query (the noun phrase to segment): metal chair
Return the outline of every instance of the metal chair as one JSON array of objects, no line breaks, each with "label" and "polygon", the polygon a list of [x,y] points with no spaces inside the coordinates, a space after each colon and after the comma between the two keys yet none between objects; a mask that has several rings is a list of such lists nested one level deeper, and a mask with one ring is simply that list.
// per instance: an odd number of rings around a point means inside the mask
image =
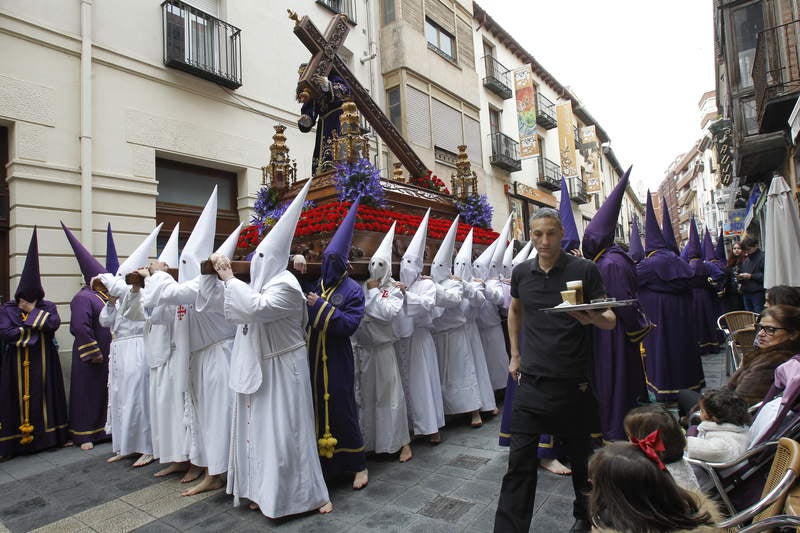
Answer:
[{"label": "metal chair", "polygon": [[717,327],[725,334],[726,340],[725,342],[727,355],[726,360],[726,372],[729,376],[737,370],[741,360],[738,353],[734,349],[733,333],[737,331],[754,325],[758,315],[749,311],[732,311],[719,316],[717,320]]},{"label": "metal chair", "polygon": [[800,531],[800,517],[792,515],[785,514],[779,515],[756,522],[748,526],[738,530],[741,533],[759,533],[768,531],[772,531],[776,528],[781,528],[794,527],[796,531]]}]

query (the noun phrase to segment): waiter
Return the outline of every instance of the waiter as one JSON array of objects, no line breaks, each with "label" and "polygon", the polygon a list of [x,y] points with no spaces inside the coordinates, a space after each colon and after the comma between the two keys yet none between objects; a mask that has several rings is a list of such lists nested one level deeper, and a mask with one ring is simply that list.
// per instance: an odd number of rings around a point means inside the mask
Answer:
[{"label": "waiter", "polygon": [[[513,270],[511,282],[511,303],[508,316],[511,357],[508,371],[520,381],[512,409],[511,440],[508,469],[504,476],[494,526],[495,533],[528,532],[532,518],[537,481],[538,458],[536,453],[541,433],[558,435],[564,442],[571,465],[575,499],[573,511],[576,520],[570,531],[590,531],[586,502],[588,458],[591,452],[590,433],[599,427],[597,402],[588,380],[591,357],[591,326],[610,330],[616,326],[614,311],[579,311],[562,314],[548,314],[540,310],[561,304],[561,291],[566,290],[567,281],[582,281],[585,300],[604,298],[606,293],[599,271],[591,261],[562,252],[560,243],[564,233],[558,212],[548,207],[537,211],[531,219],[532,238],[538,256],[522,263]],[[519,347],[520,328],[524,328],[524,345]]]}]

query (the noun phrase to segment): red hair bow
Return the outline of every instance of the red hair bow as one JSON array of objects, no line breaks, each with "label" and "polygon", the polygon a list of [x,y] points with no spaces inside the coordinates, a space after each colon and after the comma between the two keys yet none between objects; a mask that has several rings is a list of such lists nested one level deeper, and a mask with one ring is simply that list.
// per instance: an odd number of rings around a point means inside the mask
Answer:
[{"label": "red hair bow", "polygon": [[659,436],[659,430],[656,430],[645,437],[641,439],[631,436],[630,440],[634,445],[639,447],[643,451],[645,455],[658,465],[659,469],[663,470],[667,469],[657,453],[665,451],[665,447]]}]

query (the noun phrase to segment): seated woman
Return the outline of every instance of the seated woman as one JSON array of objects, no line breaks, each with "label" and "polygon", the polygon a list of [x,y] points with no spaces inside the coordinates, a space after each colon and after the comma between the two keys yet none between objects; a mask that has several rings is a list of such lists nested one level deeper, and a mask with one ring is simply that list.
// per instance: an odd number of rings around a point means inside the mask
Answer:
[{"label": "seated woman", "polygon": [[589,475],[593,487],[589,497],[589,511],[595,533],[624,532],[690,532],[701,533],[718,531],[714,523],[720,520],[720,515],[714,503],[702,494],[681,488],[666,470],[655,450],[663,445],[655,432],[638,443],[614,442],[597,451],[589,463]]},{"label": "seated woman", "polygon": [[686,490],[700,491],[700,486],[691,466],[684,457],[687,441],[682,429],[672,414],[662,404],[651,404],[635,408],[628,412],[624,420],[624,427],[629,440],[633,442],[643,439],[657,430],[664,449],[658,450],[658,456],[678,485]]},{"label": "seated woman", "polygon": [[748,449],[749,439],[748,429],[751,419],[746,402],[729,389],[724,388],[705,392],[699,403],[701,409],[700,416],[702,421],[697,428],[697,436],[687,436],[687,450],[689,458],[710,462],[726,462],[731,461],[742,455]]}]

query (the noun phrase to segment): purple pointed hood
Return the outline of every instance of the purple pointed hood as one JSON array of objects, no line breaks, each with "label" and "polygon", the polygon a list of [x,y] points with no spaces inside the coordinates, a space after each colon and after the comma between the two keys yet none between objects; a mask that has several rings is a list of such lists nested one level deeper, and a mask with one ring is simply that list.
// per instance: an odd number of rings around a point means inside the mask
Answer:
[{"label": "purple pointed hood", "polygon": [[116,273],[119,267],[119,261],[114,241],[110,221],[107,227],[107,232],[106,265],[106,270],[111,273]]},{"label": "purple pointed hood", "polygon": [[633,261],[637,263],[644,258],[644,250],[641,239],[639,226],[638,222],[638,218],[635,217],[632,224],[630,238],[629,254]]},{"label": "purple pointed hood", "polygon": [[15,294],[15,299],[18,300],[21,298],[31,302],[37,301],[43,299],[45,294],[41,283],[39,264],[37,228],[34,226],[25,262]]},{"label": "purple pointed hood", "polygon": [[726,256],[726,252],[724,238],[724,234],[723,229],[720,229],[719,235],[717,240],[715,253],[716,259],[724,263],[727,261]]},{"label": "purple pointed hood", "polygon": [[712,261],[716,260],[716,254],[713,242],[710,233],[706,227],[702,244],[702,256],[705,261]]},{"label": "purple pointed hood", "polygon": [[613,244],[618,220],[624,195],[628,184],[631,167],[629,167],[587,226],[583,234],[582,247],[584,257],[591,259],[599,253]]},{"label": "purple pointed hood", "polygon": [[679,249],[671,219],[666,199],[662,197],[662,234],[668,249],[672,250],[674,253],[679,254]]},{"label": "purple pointed hood", "polygon": [[645,253],[649,254],[653,251],[661,249],[667,250],[669,249],[657,221],[652,201],[652,197],[648,189],[647,195],[645,227]]},{"label": "purple pointed hood", "polygon": [[99,274],[109,272],[106,268],[95,259],[92,255],[66,226],[61,222],[62,227],[73,250],[86,284],[88,285],[91,279]]},{"label": "purple pointed hood", "polygon": [[340,224],[337,230],[331,239],[323,254],[322,271],[322,282],[325,287],[331,287],[342,277],[347,273],[352,239],[356,221],[358,207],[359,207],[361,196],[359,195],[352,204],[347,214]]},{"label": "purple pointed hood", "polygon": [[693,259],[697,259],[702,258],[702,254],[701,245],[695,219],[691,218],[689,226],[689,238],[684,250],[687,262]]},{"label": "purple pointed hood", "polygon": [[566,251],[580,248],[580,239],[572,210],[571,202],[565,178],[561,177],[561,194],[559,202],[559,214],[564,232],[564,235],[561,241],[561,248]]}]

